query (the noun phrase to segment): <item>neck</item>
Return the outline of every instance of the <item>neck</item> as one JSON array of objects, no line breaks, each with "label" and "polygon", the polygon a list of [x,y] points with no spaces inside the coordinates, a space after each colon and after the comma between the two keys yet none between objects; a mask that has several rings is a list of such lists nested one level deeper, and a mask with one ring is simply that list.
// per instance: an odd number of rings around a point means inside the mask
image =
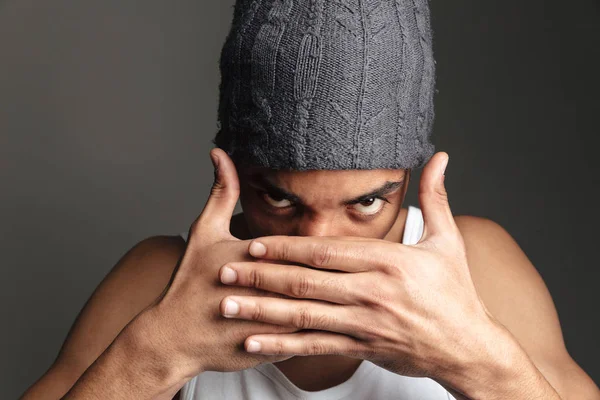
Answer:
[{"label": "neck", "polygon": [[294,385],[303,390],[310,391],[315,391],[324,390],[340,384],[348,380],[356,371],[363,360],[343,356],[333,355],[324,355],[320,356],[297,356],[274,364]]}]

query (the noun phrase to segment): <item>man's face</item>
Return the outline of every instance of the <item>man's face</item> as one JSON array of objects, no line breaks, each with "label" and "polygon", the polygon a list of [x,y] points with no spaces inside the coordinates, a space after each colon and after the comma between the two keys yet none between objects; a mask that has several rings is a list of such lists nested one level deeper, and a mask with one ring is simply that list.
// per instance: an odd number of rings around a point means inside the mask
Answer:
[{"label": "man's face", "polygon": [[237,168],[240,180],[240,201],[249,230],[253,237],[273,235],[308,236],[359,236],[383,239],[395,223],[402,206],[410,178],[410,171],[401,169],[351,170],[312,170],[308,171],[276,170],[261,167]]}]

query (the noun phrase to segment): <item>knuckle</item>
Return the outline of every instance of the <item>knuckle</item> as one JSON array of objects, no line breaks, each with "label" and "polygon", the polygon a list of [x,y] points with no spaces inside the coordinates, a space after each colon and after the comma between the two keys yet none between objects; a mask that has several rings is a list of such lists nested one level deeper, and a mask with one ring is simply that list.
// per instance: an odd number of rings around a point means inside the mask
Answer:
[{"label": "knuckle", "polygon": [[301,329],[307,329],[311,326],[312,320],[311,316],[309,312],[306,308],[300,308],[292,317],[291,323],[294,328]]},{"label": "knuckle", "polygon": [[265,314],[266,314],[264,309],[261,305],[257,304],[253,307],[251,314],[251,319],[257,321],[263,321],[265,318]]},{"label": "knuckle", "polygon": [[329,316],[329,315],[324,314],[319,316],[315,319],[314,328],[317,329],[323,329],[325,330],[329,328],[334,325],[333,324],[334,318]]},{"label": "knuckle", "polygon": [[441,189],[439,186],[435,191],[436,193],[437,200],[440,204],[444,204],[448,203],[448,195],[446,190],[445,190],[442,185]]},{"label": "knuckle", "polygon": [[448,202],[448,196],[446,191],[442,189],[436,188],[423,188],[421,195],[429,202],[439,205],[446,205]]},{"label": "knuckle", "polygon": [[282,341],[278,339],[278,340],[275,341],[273,345],[273,353],[276,355],[283,355],[285,352],[285,348]]},{"label": "knuckle", "polygon": [[291,282],[290,287],[290,294],[295,297],[305,297],[309,295],[311,291],[314,286],[312,279],[308,278],[302,273],[297,273],[295,277]]},{"label": "knuckle", "polygon": [[335,257],[336,253],[335,247],[334,247],[329,244],[317,244],[314,249],[312,255],[312,261],[316,267],[324,266],[329,266]]},{"label": "knuckle", "polygon": [[357,346],[351,346],[347,351],[347,353],[349,357],[360,358],[360,357],[362,354],[362,353]]},{"label": "knuckle", "polygon": [[287,243],[283,243],[276,247],[275,252],[277,258],[281,260],[288,261],[289,261],[290,257],[290,253],[288,244]]},{"label": "knuckle", "polygon": [[347,342],[344,347],[345,348],[344,353],[345,354],[351,357],[366,359],[368,359],[362,355],[366,354],[365,353],[363,347],[360,342],[354,341],[356,340],[352,340],[348,342]]},{"label": "knuckle", "polygon": [[373,349],[368,347],[362,348],[363,347],[356,345],[358,346],[353,346],[352,350],[354,351],[354,356],[359,357],[365,359],[373,359],[377,356],[377,352]]},{"label": "knuckle", "polygon": [[375,261],[380,270],[386,273],[392,275],[397,275],[400,271],[397,260],[394,257],[393,258],[382,256]]},{"label": "knuckle", "polygon": [[317,341],[309,341],[307,344],[306,352],[311,355],[320,355],[325,354],[327,353],[327,349],[325,345],[324,344]]},{"label": "knuckle", "polygon": [[218,198],[222,196],[224,194],[224,190],[222,190],[226,187],[217,179],[215,179],[211,187],[210,194],[211,198],[213,196]]},{"label": "knuckle", "polygon": [[248,282],[249,286],[258,289],[262,289],[263,284],[264,280],[261,272],[260,272],[256,269],[253,268],[249,271],[248,276]]}]

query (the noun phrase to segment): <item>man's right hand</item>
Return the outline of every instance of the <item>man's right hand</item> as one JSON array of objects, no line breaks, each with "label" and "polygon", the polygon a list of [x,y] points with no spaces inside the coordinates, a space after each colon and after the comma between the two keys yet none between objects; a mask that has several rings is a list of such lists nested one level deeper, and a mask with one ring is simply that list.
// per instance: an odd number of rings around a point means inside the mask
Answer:
[{"label": "man's right hand", "polygon": [[218,275],[223,265],[229,262],[254,260],[247,251],[251,240],[241,240],[233,236],[229,229],[235,206],[239,196],[240,184],[234,163],[223,150],[216,148],[210,152],[219,159],[210,195],[201,214],[191,225],[185,250],[179,259],[169,283],[161,295],[125,326],[111,344],[81,376],[62,399],[139,399],[170,400],[189,379],[205,371],[234,371],[250,368],[261,363],[283,361],[291,356],[269,356],[247,353],[242,345],[251,334],[296,332],[295,328],[277,326],[258,322],[224,318],[220,312],[220,302],[230,294],[246,295],[283,296],[253,288],[223,285]]},{"label": "man's right hand", "polygon": [[223,149],[216,148],[211,150],[211,156],[217,158],[214,181],[210,195],[202,212],[191,226],[186,250],[166,290],[160,298],[139,317],[150,325],[144,328],[145,335],[160,335],[150,339],[156,343],[164,343],[174,357],[171,361],[186,367],[185,373],[187,377],[192,377],[203,371],[236,371],[252,367],[261,363],[285,360],[291,356],[267,356],[248,353],[243,349],[243,342],[248,336],[258,333],[278,333],[293,332],[298,330],[263,323],[224,318],[219,312],[221,299],[231,294],[281,296],[256,289],[223,285],[219,278],[219,270],[226,263],[236,261],[252,261],[253,257],[248,254],[249,240],[240,240],[230,233],[230,222],[239,196],[240,184],[234,163]]}]

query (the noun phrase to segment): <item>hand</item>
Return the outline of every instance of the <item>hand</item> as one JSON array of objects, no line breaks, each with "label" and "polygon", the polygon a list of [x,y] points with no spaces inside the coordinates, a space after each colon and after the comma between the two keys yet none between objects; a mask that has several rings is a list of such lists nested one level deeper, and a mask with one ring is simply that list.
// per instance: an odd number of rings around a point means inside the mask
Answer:
[{"label": "hand", "polygon": [[[378,239],[351,237],[313,237],[267,236],[254,239],[248,251],[263,262],[229,262],[221,268],[221,276],[224,283],[279,293],[293,298],[279,298],[228,296],[223,299],[220,310],[225,315],[225,303],[230,300],[239,304],[239,313],[230,317],[302,329],[295,333],[250,335],[245,342],[246,350],[265,354],[290,355],[313,355],[334,354],[369,360],[395,373],[411,376],[434,376],[443,368],[457,368],[475,349],[481,335],[487,332],[491,317],[478,295],[471,279],[464,243],[449,206],[443,180],[447,153],[437,153],[424,168],[419,189],[419,200],[424,217],[424,233],[418,244],[410,246]],[[223,279],[226,267],[232,269],[238,275],[234,282]],[[283,260],[297,264],[283,266],[263,260]]]},{"label": "hand", "polygon": [[191,377],[203,371],[234,371],[249,368],[260,363],[286,360],[289,356],[269,356],[250,354],[243,350],[243,341],[248,335],[259,333],[294,332],[294,329],[258,322],[228,320],[218,313],[218,302],[227,294],[261,295],[281,298],[285,296],[250,288],[237,288],[225,286],[219,282],[218,268],[226,262],[252,260],[247,251],[250,240],[241,241],[229,232],[230,221],[239,195],[239,182],[234,163],[223,150],[216,148],[210,152],[218,157],[218,167],[215,172],[215,180],[205,207],[190,229],[187,247],[166,290],[156,303],[145,312],[142,318],[144,329],[151,337],[152,342],[167,347],[175,365],[185,368],[184,375]]}]

